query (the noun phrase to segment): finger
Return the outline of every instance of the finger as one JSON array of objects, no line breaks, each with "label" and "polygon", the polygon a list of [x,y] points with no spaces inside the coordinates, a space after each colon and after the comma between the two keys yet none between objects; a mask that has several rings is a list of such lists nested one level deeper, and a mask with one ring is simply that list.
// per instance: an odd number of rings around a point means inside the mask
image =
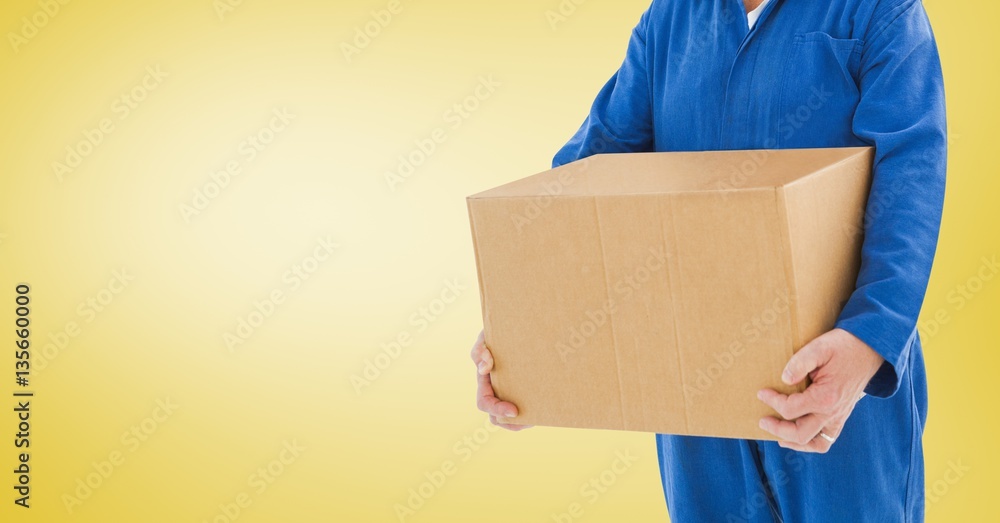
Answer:
[{"label": "finger", "polygon": [[816,438],[824,425],[825,419],[815,415],[808,415],[792,421],[783,420],[773,417],[766,417],[761,419],[759,424],[762,429],[775,436],[780,440],[801,445],[806,445]]},{"label": "finger", "polygon": [[817,338],[804,346],[794,354],[787,364],[783,372],[782,377],[783,382],[789,385],[793,385],[802,381],[812,372],[828,362],[831,355],[830,345],[820,338]]},{"label": "finger", "polygon": [[764,389],[758,392],[758,398],[777,412],[783,419],[792,420],[811,414],[825,413],[829,405],[821,401],[824,385],[815,382],[802,392],[786,395],[771,389]]},{"label": "finger", "polygon": [[517,416],[518,410],[514,404],[500,400],[494,394],[489,374],[484,375],[478,375],[477,408],[494,416],[509,418],[513,418]]},{"label": "finger", "polygon": [[[835,440],[839,438],[841,434],[843,427],[843,422],[839,423],[835,421],[829,421],[819,430],[824,434]],[[824,439],[821,436],[820,439]]]},{"label": "finger", "polygon": [[834,440],[832,442],[824,438],[819,434],[806,444],[801,444],[796,442],[780,440],[778,443],[781,447],[802,452],[824,454],[830,451],[839,436],[843,427],[842,423],[835,425],[828,425],[822,428],[820,432],[827,435]]},{"label": "finger", "polygon": [[470,355],[473,361],[477,366],[477,372],[481,375],[487,374],[492,370],[494,363],[492,355],[488,348],[486,347],[484,339],[484,334],[481,332],[473,347]]},{"label": "finger", "polygon": [[794,443],[778,440],[778,445],[783,448],[793,450],[800,452],[813,452],[811,449],[804,445],[799,445]]},{"label": "finger", "polygon": [[806,453],[825,454],[831,449],[833,444],[818,436],[816,438],[804,445],[792,442],[784,441],[779,441],[778,445],[784,448]]},{"label": "finger", "polygon": [[814,440],[806,445],[801,445],[789,442],[779,441],[778,443],[780,447],[806,453],[816,453],[820,454],[825,453],[830,449],[829,443],[823,442],[827,445],[824,449],[817,440]]},{"label": "finger", "polygon": [[501,423],[498,420],[495,416],[490,416],[490,421],[492,424],[504,429],[515,432],[534,427],[531,425],[517,425]]}]

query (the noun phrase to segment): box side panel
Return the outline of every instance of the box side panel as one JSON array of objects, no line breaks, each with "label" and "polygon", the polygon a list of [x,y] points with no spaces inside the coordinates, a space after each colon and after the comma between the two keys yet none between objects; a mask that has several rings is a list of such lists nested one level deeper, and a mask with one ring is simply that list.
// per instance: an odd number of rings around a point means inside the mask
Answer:
[{"label": "box side panel", "polygon": [[873,151],[869,149],[868,153],[859,155],[832,168],[779,190],[784,204],[796,292],[794,303],[798,326],[796,349],[833,327],[838,316],[855,287],[859,269],[865,207],[870,186]]},{"label": "box side panel", "polygon": [[726,193],[696,193],[671,196],[665,235],[672,238],[677,254],[670,266],[682,367],[690,433],[757,439],[773,439],[758,427],[759,417],[775,414],[755,397],[757,391],[768,386],[786,392],[794,391],[780,382],[781,373],[792,352],[792,329],[789,304],[789,287],[784,266],[783,241],[780,232],[781,224],[773,189]]},{"label": "box side panel", "polygon": [[478,269],[480,273],[486,343],[496,358],[492,381],[497,396],[518,405],[520,412],[514,423],[556,426],[624,429],[621,407],[621,393],[608,306],[609,299],[595,205],[592,198],[553,198],[540,208],[533,199],[509,198],[469,199],[475,229]]},{"label": "box side panel", "polygon": [[646,195],[595,198],[607,288],[613,308],[611,319],[614,346],[606,348],[615,352],[621,388],[623,418],[625,429],[678,434],[690,433],[684,401],[680,354],[677,345],[675,301],[672,292],[670,263],[676,255],[673,242],[664,234],[669,216],[669,197]]}]

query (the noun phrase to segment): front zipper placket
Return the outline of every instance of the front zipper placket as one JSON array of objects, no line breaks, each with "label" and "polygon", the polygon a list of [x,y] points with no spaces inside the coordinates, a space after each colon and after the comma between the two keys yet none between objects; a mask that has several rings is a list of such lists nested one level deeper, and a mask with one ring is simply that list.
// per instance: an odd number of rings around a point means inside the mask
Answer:
[{"label": "front zipper placket", "polygon": [[[750,138],[748,115],[748,109],[751,95],[750,88],[756,61],[756,47],[752,53],[748,49],[754,38],[780,0],[771,0],[765,7],[754,26],[747,30],[733,58],[726,84],[724,99],[723,121],[721,127],[720,143],[724,149],[735,149],[744,148],[741,144],[748,142]],[[748,20],[742,0],[730,0],[743,15],[743,28],[747,28]],[[737,115],[742,115],[742,121],[736,121]]]}]

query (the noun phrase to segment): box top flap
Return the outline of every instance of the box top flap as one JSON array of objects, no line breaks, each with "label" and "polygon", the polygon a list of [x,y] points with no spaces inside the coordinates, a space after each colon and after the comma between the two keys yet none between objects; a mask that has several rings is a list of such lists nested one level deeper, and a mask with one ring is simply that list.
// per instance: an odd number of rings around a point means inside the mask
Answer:
[{"label": "box top flap", "polygon": [[470,196],[469,199],[547,196],[590,196],[636,194],[664,194],[690,192],[716,192],[767,189],[784,186],[868,152],[868,147],[841,148],[729,151],[600,154],[574,162]]}]

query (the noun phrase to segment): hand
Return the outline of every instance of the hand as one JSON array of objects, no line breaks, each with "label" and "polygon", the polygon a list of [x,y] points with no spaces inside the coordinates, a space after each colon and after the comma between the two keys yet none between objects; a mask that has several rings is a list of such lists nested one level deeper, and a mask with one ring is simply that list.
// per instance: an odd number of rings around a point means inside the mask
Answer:
[{"label": "hand", "polygon": [[772,408],[785,419],[766,417],[760,420],[760,427],[777,437],[781,447],[804,452],[826,453],[834,443],[821,436],[821,432],[833,440],[837,438],[867,385],[885,360],[857,337],[842,329],[834,329],[814,339],[793,355],[783,372],[782,381],[790,386],[799,383],[809,376],[813,381],[803,392],[786,395],[771,389],[760,390],[757,397]]},{"label": "hand", "polygon": [[493,367],[494,361],[492,355],[485,344],[483,331],[481,332],[471,351],[471,357],[477,368],[478,389],[477,394],[477,407],[490,415],[490,420],[493,424],[508,430],[517,431],[532,427],[527,425],[514,425],[497,422],[497,416],[512,418],[517,416],[518,410],[514,404],[500,400],[494,394],[491,382],[490,372]]}]

